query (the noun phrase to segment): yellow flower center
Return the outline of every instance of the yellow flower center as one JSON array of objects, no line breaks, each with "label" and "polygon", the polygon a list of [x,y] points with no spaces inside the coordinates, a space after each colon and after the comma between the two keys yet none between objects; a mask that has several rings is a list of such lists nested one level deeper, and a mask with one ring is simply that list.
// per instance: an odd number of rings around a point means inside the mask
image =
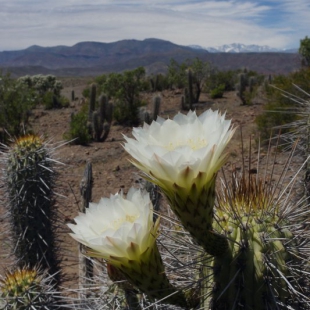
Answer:
[{"label": "yellow flower center", "polygon": [[203,138],[194,139],[190,138],[191,139],[175,141],[171,142],[165,146],[164,146],[167,150],[171,151],[179,147],[184,146],[189,146],[191,149],[196,150],[200,149],[208,145],[208,142]]},{"label": "yellow flower center", "polygon": [[134,215],[129,215],[127,214],[123,217],[119,218],[115,220],[111,223],[111,227],[116,230],[120,228],[122,225],[122,224],[127,222],[134,223],[136,219],[137,219],[139,215],[138,214]]}]

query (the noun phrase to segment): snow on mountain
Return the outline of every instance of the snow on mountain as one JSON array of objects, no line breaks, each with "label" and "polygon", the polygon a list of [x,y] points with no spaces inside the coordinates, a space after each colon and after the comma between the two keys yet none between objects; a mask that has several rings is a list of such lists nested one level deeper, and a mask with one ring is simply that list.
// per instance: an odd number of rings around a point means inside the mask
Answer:
[{"label": "snow on mountain", "polygon": [[202,47],[198,45],[191,45],[190,47],[194,49],[201,49],[209,51],[211,53],[220,53],[218,52],[225,53],[247,53],[254,52],[252,53],[265,52],[281,52],[296,53],[297,49],[284,50],[273,48],[270,47],[266,45],[262,46],[256,45],[247,45],[239,43],[234,43],[230,44],[226,44],[221,46],[213,47]]}]

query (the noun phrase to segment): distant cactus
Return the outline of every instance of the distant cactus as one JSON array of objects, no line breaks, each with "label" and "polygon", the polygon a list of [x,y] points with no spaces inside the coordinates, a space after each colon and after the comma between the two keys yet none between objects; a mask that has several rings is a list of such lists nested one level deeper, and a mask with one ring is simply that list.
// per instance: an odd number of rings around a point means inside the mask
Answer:
[{"label": "distant cactus", "polygon": [[71,92],[71,101],[75,101],[75,93],[73,89]]},{"label": "distant cactus", "polygon": [[161,101],[161,97],[157,95],[153,97],[152,102],[153,106],[151,107],[153,108],[152,112],[149,110],[145,109],[145,107],[140,108],[139,111],[139,117],[140,121],[151,125],[152,121],[156,121],[157,118],[159,114]]},{"label": "distant cactus", "polygon": [[92,83],[94,84],[91,84],[90,92],[89,103],[89,116],[88,118],[90,123],[92,122],[93,114],[92,116],[94,109],[95,111],[96,101],[96,84]]},{"label": "distant cactus", "polygon": [[237,85],[237,95],[241,100],[243,105],[247,104],[246,103],[245,93],[247,84],[247,78],[246,73],[240,73],[238,76],[239,81]]},{"label": "distant cactus", "polygon": [[92,123],[91,121],[92,129],[93,139],[98,142],[102,142],[106,140],[110,131],[110,130],[112,123],[113,106],[112,104],[108,102],[108,100],[107,96],[103,95],[101,95],[99,99],[99,109],[96,111],[92,111]]},{"label": "distant cactus", "polygon": [[53,189],[55,177],[54,164],[51,153],[51,149],[40,137],[33,135],[29,135],[17,139],[11,146],[7,147],[7,152],[3,153],[5,168],[5,183],[8,196],[10,227],[11,225],[14,253],[17,259],[17,264],[21,267],[26,265],[32,268],[39,263],[41,268],[48,271],[57,285],[60,281],[60,262],[57,256],[57,248],[55,235],[57,215],[53,202]]},{"label": "distant cactus", "polygon": [[189,109],[192,110],[193,108],[194,99],[193,90],[193,77],[192,70],[190,69],[188,69],[188,95]]},{"label": "distant cactus", "polygon": [[249,79],[248,84],[249,88],[249,92],[252,93],[254,89],[255,84],[256,86],[257,80],[255,76],[251,76]]},{"label": "distant cactus", "polygon": [[158,115],[159,115],[161,101],[161,97],[160,96],[156,96],[154,97],[153,98],[153,111],[152,116],[153,120],[156,120]]},{"label": "distant cactus", "polygon": [[23,267],[11,272],[7,272],[5,276],[0,281],[0,309],[11,310],[28,310],[59,309],[59,294],[55,289],[50,276],[46,273],[42,272],[36,267],[32,268]]}]

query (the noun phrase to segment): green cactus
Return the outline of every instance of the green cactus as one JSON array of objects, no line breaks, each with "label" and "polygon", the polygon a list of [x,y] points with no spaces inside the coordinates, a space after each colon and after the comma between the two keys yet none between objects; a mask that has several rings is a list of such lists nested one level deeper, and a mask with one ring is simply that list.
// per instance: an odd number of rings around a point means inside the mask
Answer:
[{"label": "green cactus", "polygon": [[98,142],[102,142],[106,140],[110,131],[110,130],[112,123],[113,105],[108,102],[108,100],[107,96],[103,95],[101,95],[99,99],[99,107],[98,111],[92,111],[92,131],[94,140]]},{"label": "green cactus", "polygon": [[259,310],[272,309],[307,309],[309,291],[306,276],[309,268],[306,255],[304,252],[303,223],[296,221],[298,214],[307,210],[291,209],[291,206],[284,206],[274,195],[275,188],[269,183],[258,179],[256,175],[251,175],[247,178],[243,173],[241,176],[234,175],[231,183],[218,197],[218,205],[216,209],[215,218],[213,229],[220,234],[226,236],[229,244],[228,249],[220,255],[214,256],[206,254],[204,264],[203,277],[209,280],[204,282],[203,293],[203,304],[206,309],[218,310],[223,309],[255,309]]},{"label": "green cactus", "polygon": [[57,256],[58,249],[55,233],[57,222],[57,213],[53,203],[53,189],[55,177],[54,165],[54,161],[51,156],[51,149],[39,136],[30,135],[19,138],[8,148],[6,153],[4,153],[6,190],[8,194],[9,204],[9,216],[12,233],[13,246],[18,266],[28,265],[31,269],[39,263],[42,269],[47,270],[57,284],[60,282],[60,262]]},{"label": "green cactus", "polygon": [[143,109],[142,112],[142,119],[145,123],[150,124],[153,122],[151,121],[156,121],[156,119],[159,114],[160,107],[161,101],[161,97],[157,95],[155,96],[154,96],[152,100],[153,104],[153,111],[151,112],[147,110]]},{"label": "green cactus", "polygon": [[29,268],[23,267],[11,272],[7,272],[5,276],[0,281],[0,309],[11,310],[21,310],[54,309],[60,309],[59,297],[59,293],[56,291],[50,276],[46,273],[42,272],[37,268]]},{"label": "green cactus", "polygon": [[92,116],[94,109],[95,111],[96,101],[96,84],[92,83],[94,84],[91,84],[90,92],[89,103],[89,121],[91,124],[92,120],[93,116]]},{"label": "green cactus", "polygon": [[152,117],[153,115],[153,120],[156,120],[158,115],[159,115],[161,101],[161,97],[159,96],[154,96],[153,99],[153,110]]},{"label": "green cactus", "polygon": [[240,73],[238,76],[239,81],[237,85],[237,95],[241,100],[243,105],[247,104],[246,103],[245,93],[247,84],[247,77],[246,73]]},{"label": "green cactus", "polygon": [[189,109],[192,110],[193,108],[194,99],[193,90],[193,77],[192,70],[190,69],[188,69],[188,93]]}]

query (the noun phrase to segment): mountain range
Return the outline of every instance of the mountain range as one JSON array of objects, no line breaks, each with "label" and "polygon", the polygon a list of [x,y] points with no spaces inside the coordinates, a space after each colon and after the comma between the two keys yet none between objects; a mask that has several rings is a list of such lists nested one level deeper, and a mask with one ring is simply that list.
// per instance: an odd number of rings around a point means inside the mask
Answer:
[{"label": "mountain range", "polygon": [[164,73],[171,59],[180,62],[197,57],[204,61],[210,62],[220,70],[239,69],[243,67],[265,74],[286,74],[300,68],[300,59],[299,55],[295,53],[273,52],[230,53],[219,51],[221,52],[212,53],[205,49],[189,46],[181,46],[168,41],[157,39],[147,39],[143,40],[123,40],[111,43],[91,42],[81,42],[71,46],[65,46],[43,47],[35,45],[22,50],[14,51],[6,51],[0,52],[0,68],[7,71],[11,72],[13,76],[20,76],[28,74],[53,74],[57,76],[93,76],[110,72],[116,72],[133,69],[139,66],[145,66],[147,74]]}]

